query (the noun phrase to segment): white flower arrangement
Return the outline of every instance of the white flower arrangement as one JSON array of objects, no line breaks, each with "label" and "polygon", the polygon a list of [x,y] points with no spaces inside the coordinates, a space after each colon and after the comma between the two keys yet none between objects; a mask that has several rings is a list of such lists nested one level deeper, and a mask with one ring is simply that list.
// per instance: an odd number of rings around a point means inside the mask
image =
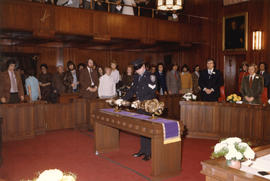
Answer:
[{"label": "white flower arrangement", "polygon": [[66,174],[61,171],[62,170],[54,169],[44,170],[41,174],[39,174],[38,178],[37,178],[32,181],[76,181],[76,177],[75,175],[70,173]]},{"label": "white flower arrangement", "polygon": [[192,100],[196,100],[197,98],[197,96],[191,93],[187,93],[183,95],[183,98],[187,101]]},{"label": "white flower arrangement", "polygon": [[231,137],[224,140],[223,140],[215,145],[214,150],[211,157],[214,158],[218,158],[223,156],[227,159],[225,160],[236,160],[241,161],[239,160],[247,159],[249,160],[254,159],[255,155],[255,153],[250,147],[247,143],[243,142],[242,141],[240,138],[235,137]]}]

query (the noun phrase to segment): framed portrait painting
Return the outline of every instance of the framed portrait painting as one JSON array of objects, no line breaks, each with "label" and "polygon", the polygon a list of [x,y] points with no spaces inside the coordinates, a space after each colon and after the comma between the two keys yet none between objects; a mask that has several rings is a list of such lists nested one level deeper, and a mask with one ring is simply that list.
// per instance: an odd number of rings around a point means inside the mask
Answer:
[{"label": "framed portrait painting", "polygon": [[246,51],[248,48],[248,12],[240,14],[229,16],[227,16],[223,17],[223,50],[226,51]]}]

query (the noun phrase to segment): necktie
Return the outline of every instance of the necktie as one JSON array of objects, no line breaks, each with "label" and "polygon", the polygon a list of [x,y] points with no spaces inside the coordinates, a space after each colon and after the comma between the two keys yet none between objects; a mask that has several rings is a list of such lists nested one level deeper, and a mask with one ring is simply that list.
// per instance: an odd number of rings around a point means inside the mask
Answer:
[{"label": "necktie", "polygon": [[89,73],[91,84],[91,86],[94,86],[94,81],[93,83],[91,72],[91,68],[89,68]]},{"label": "necktie", "polygon": [[253,80],[251,75],[249,79],[249,83],[250,89],[252,86],[252,84]]}]

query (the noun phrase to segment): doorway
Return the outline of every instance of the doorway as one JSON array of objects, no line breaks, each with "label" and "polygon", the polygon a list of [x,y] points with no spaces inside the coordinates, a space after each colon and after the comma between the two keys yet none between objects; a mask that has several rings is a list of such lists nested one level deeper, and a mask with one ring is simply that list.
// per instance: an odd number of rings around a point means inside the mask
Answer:
[{"label": "doorway", "polygon": [[225,55],[224,58],[224,77],[225,95],[227,96],[234,93],[239,93],[238,88],[238,79],[241,66],[242,62],[243,62],[246,60],[246,56],[244,55]]}]

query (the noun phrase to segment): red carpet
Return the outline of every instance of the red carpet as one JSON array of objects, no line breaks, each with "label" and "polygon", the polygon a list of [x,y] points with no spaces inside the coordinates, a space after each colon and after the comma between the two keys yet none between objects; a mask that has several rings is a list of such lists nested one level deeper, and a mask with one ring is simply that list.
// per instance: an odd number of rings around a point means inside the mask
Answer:
[{"label": "red carpet", "polygon": [[[40,171],[52,168],[57,168],[63,171],[75,173],[79,181],[139,181],[150,180],[151,162],[147,162],[143,161],[139,158],[134,158],[130,155],[139,150],[139,137],[121,132],[120,141],[120,150],[96,156],[93,150],[93,133],[89,132],[82,132],[70,130],[64,131],[51,132],[36,137],[32,139],[3,143],[3,150],[4,163],[0,169],[0,177],[8,181],[18,181],[22,179],[32,179]],[[174,181],[178,180],[187,181],[197,181],[204,180],[204,176],[200,174],[201,167],[200,162],[209,158],[211,151],[211,147],[217,142],[212,140],[190,139],[183,140],[182,170],[181,174],[164,180],[169,181]]]}]

